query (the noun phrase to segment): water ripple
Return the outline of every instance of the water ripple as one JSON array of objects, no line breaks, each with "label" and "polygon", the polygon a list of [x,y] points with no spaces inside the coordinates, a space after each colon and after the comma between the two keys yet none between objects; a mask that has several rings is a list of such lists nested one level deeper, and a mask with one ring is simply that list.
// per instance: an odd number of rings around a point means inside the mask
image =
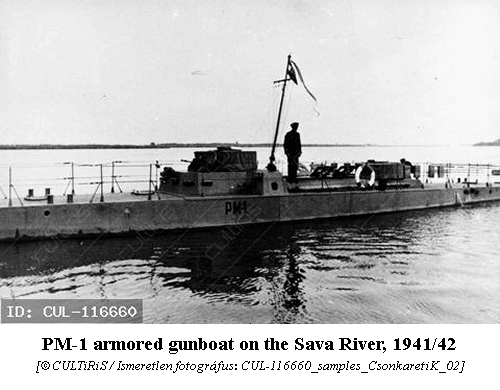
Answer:
[{"label": "water ripple", "polygon": [[[57,250],[50,251],[42,241],[14,245],[0,244],[0,297],[59,298],[140,298],[145,300],[145,321],[150,322],[199,323],[221,322],[300,323],[318,322],[359,323],[383,323],[500,322],[500,265],[496,243],[500,242],[500,205],[445,210],[434,210],[331,221],[280,224],[270,227],[264,236],[260,227],[246,228],[230,239],[224,229],[196,232],[160,234],[141,241],[141,245],[133,245],[132,238],[114,238],[103,240],[69,240],[59,242]],[[207,257],[213,244],[222,250]]]}]

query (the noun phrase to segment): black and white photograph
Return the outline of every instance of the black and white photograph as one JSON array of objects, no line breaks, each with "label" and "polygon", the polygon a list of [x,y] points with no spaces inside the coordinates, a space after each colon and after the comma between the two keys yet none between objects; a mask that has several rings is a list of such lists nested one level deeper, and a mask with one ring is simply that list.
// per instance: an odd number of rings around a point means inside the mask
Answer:
[{"label": "black and white photograph", "polygon": [[141,300],[141,322],[149,324],[500,324],[500,3],[495,1],[291,0],[141,0],[1,0],[0,9],[0,298],[7,300]]}]

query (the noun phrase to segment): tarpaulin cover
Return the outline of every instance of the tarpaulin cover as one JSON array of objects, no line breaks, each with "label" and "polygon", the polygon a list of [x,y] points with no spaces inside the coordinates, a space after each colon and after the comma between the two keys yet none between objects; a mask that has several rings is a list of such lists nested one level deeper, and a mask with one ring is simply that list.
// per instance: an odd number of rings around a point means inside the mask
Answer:
[{"label": "tarpaulin cover", "polygon": [[257,169],[257,156],[255,151],[244,151],[227,147],[220,147],[216,150],[208,151],[201,151],[195,152],[195,157],[189,166],[187,171],[208,172],[233,172],[252,171]]}]

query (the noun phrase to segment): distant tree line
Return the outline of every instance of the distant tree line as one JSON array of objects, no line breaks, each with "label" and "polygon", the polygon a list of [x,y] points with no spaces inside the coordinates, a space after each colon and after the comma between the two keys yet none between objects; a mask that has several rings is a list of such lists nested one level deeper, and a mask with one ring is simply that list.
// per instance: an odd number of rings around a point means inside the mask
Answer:
[{"label": "distant tree line", "polygon": [[492,142],[482,142],[474,144],[474,146],[500,146],[500,139],[497,140]]},{"label": "distant tree line", "polygon": [[[269,143],[158,143],[153,143],[144,145],[124,144],[76,144],[72,145],[54,144],[39,144],[35,145],[25,144],[0,145],[0,150],[14,150],[59,149],[149,149],[156,148],[160,149],[173,148],[214,148],[219,146],[234,147],[270,147],[273,145]],[[369,144],[303,144],[304,147],[330,147],[334,146],[338,147],[359,146],[373,146]],[[282,146],[282,144],[278,144],[278,146]]]}]

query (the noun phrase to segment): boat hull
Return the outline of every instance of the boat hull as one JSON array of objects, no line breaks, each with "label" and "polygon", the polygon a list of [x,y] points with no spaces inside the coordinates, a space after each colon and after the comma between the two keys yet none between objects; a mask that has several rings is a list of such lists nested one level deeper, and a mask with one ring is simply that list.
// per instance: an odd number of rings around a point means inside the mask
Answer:
[{"label": "boat hull", "polygon": [[296,193],[272,196],[247,195],[235,196],[170,198],[160,200],[116,201],[100,203],[81,203],[44,205],[0,208],[0,240],[12,240],[116,234],[184,229],[195,229],[226,226],[357,216],[441,207],[446,207],[500,200],[500,187],[477,186],[473,188],[433,188],[378,191],[347,191],[316,193]]}]

